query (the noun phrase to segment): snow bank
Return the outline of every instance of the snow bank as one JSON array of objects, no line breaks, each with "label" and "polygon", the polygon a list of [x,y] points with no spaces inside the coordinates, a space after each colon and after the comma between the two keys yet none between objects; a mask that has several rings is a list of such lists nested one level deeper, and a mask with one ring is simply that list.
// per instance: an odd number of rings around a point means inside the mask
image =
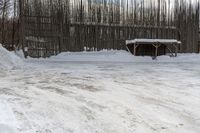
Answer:
[{"label": "snow bank", "polygon": [[103,50],[105,51],[93,52],[70,52],[62,53],[56,56],[54,56],[50,58],[51,60],[68,61],[82,61],[95,62],[93,61],[102,62],[129,62],[133,60],[133,56],[129,53],[125,51],[119,50],[121,51],[110,50],[112,51],[107,51]]},{"label": "snow bank", "polygon": [[128,52],[127,51],[119,50],[120,51],[114,50],[112,50],[110,51],[89,52],[70,52],[62,53],[56,56],[51,57],[50,60],[57,61],[77,61],[82,62],[80,61],[87,62],[148,62],[178,62],[176,63],[183,62],[199,62],[200,64],[200,54],[178,54],[178,57],[169,57],[168,55],[160,56],[156,59],[158,60],[152,60],[152,57],[148,56],[134,56]]},{"label": "snow bank", "polygon": [[21,67],[23,62],[22,59],[13,52],[11,52],[7,51],[0,43],[0,69],[12,69]]}]

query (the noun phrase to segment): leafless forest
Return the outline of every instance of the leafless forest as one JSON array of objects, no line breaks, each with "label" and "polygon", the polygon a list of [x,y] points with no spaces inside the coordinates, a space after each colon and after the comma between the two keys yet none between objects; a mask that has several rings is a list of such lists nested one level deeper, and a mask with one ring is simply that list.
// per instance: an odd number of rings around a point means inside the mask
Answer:
[{"label": "leafless forest", "polygon": [[199,52],[199,46],[198,42],[199,38],[199,0],[139,0],[13,0],[0,0],[0,43],[11,49],[15,46],[23,48],[28,47],[30,55],[36,57],[44,57],[57,54],[63,51],[81,51],[86,50],[88,51],[106,49],[125,49],[125,40],[137,38],[153,38],[176,39],[181,40],[183,44],[180,49],[180,52]]}]

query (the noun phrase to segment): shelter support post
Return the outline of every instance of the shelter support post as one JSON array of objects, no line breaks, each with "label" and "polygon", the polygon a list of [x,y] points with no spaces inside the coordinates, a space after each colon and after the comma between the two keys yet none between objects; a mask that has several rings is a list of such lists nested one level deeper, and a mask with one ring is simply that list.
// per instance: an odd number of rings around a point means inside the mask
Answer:
[{"label": "shelter support post", "polygon": [[199,54],[200,52],[200,44],[199,46]]},{"label": "shelter support post", "polygon": [[158,48],[162,45],[158,43],[156,44],[152,44],[155,48],[155,58],[157,58],[158,54]]},{"label": "shelter support post", "polygon": [[178,49],[178,45],[177,44],[173,44],[173,45],[175,49],[175,57],[177,57]]},{"label": "shelter support post", "polygon": [[198,47],[199,51],[198,51],[200,54],[200,41]]},{"label": "shelter support post", "polygon": [[171,55],[171,57],[174,57],[175,56],[172,50],[167,46],[167,48],[169,51]]},{"label": "shelter support post", "polygon": [[134,44],[134,56],[138,55],[137,54],[137,47],[140,45],[138,44]]}]

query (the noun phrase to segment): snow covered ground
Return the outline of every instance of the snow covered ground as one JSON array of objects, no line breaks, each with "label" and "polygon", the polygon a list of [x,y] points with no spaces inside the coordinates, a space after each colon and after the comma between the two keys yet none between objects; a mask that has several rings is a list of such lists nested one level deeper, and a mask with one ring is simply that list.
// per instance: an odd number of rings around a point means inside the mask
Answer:
[{"label": "snow covered ground", "polygon": [[160,57],[155,62],[149,57],[134,57],[126,52],[122,51],[113,51],[109,52],[103,51],[102,52],[80,53],[64,53],[49,59],[29,59],[23,62],[23,67],[19,69],[5,70],[0,69],[0,133],[200,133],[200,56],[195,54],[181,55],[177,58],[170,58],[166,56]]}]

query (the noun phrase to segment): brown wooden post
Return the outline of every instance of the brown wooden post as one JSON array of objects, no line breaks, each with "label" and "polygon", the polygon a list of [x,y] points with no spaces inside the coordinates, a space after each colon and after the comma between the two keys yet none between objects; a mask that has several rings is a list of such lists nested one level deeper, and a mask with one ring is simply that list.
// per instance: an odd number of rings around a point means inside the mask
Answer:
[{"label": "brown wooden post", "polygon": [[140,45],[136,43],[134,45],[134,56],[138,55],[137,54],[137,47]]},{"label": "brown wooden post", "polygon": [[[200,53],[200,41],[198,41],[198,53]],[[200,31],[199,34],[200,36]],[[200,38],[199,37],[199,39],[200,39]]]},{"label": "brown wooden post", "polygon": [[158,54],[158,48],[162,45],[158,43],[154,44],[152,44],[155,48],[155,60],[157,58]]},{"label": "brown wooden post", "polygon": [[134,44],[134,56],[136,56],[136,44]]},{"label": "brown wooden post", "polygon": [[59,29],[60,27],[59,32],[59,52],[60,54],[63,50],[64,52],[66,48],[63,44],[63,23],[61,20],[60,22]]},{"label": "brown wooden post", "polygon": [[20,24],[20,44],[22,48],[25,58],[27,58],[28,54],[27,56],[28,52],[29,51],[25,51],[25,42],[26,44],[25,39],[25,30],[24,15],[24,0],[19,0],[20,12],[20,16],[19,20]]},{"label": "brown wooden post", "polygon": [[175,57],[177,57],[178,49],[177,44],[174,44],[175,50]]},{"label": "brown wooden post", "polygon": [[156,47],[155,55],[156,59],[158,55],[158,46],[156,46],[159,44],[155,44],[157,45],[154,47]]}]

